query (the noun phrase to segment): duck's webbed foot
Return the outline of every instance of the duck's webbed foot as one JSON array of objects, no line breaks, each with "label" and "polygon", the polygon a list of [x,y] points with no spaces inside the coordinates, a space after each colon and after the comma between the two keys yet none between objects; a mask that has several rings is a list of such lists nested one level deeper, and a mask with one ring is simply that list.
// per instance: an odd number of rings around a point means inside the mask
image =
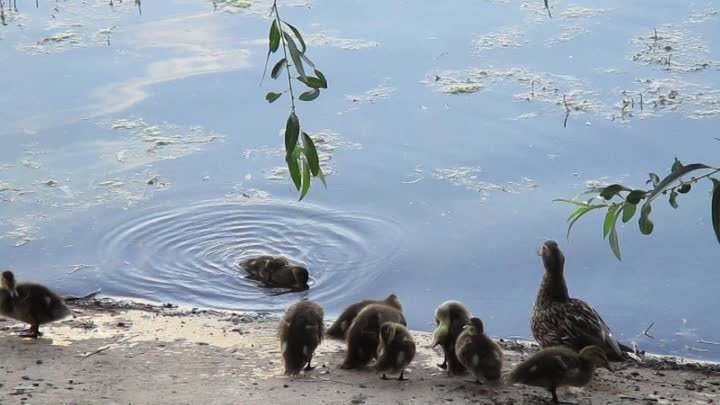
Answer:
[{"label": "duck's webbed foot", "polygon": [[399,381],[407,381],[410,379],[404,378],[404,371],[406,370],[402,370],[398,378],[396,379]]},{"label": "duck's webbed foot", "polygon": [[42,335],[42,334],[39,330],[39,325],[34,325],[27,329],[19,332],[17,336],[23,337],[27,337],[35,339]]},{"label": "duck's webbed foot", "polygon": [[386,375],[386,373],[383,373],[381,377],[381,379],[385,380],[389,380],[389,379]]},{"label": "duck's webbed foot", "polygon": [[310,357],[310,359],[307,364],[307,366],[303,369],[306,371],[310,371],[316,368],[313,366],[311,366],[312,357]]},{"label": "duck's webbed foot", "polygon": [[447,368],[447,359],[444,359],[443,363],[436,364],[438,367],[444,370],[448,369]]}]

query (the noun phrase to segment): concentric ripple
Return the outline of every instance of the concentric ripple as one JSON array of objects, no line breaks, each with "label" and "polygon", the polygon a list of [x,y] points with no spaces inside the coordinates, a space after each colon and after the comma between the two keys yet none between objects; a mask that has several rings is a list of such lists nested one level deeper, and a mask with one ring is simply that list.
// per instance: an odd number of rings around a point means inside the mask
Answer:
[{"label": "concentric ripple", "polygon": [[[306,296],[328,305],[341,301],[348,291],[356,291],[374,280],[386,267],[387,259],[398,251],[399,231],[394,223],[365,216],[361,214],[336,211],[304,204],[282,203],[248,203],[228,201],[209,201],[194,205],[164,210],[145,211],[139,216],[124,222],[105,232],[100,242],[103,256],[103,282],[113,294],[162,301],[178,302],[205,307],[244,310],[280,310],[290,302]],[[250,280],[238,265],[239,260],[262,254],[281,255],[308,267],[311,277],[310,290],[302,292],[263,288],[257,281]]]}]

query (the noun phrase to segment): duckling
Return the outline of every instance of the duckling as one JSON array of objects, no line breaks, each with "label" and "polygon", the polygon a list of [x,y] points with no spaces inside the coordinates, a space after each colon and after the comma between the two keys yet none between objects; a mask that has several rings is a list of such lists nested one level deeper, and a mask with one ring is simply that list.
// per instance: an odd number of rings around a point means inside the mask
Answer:
[{"label": "duckling", "polygon": [[268,287],[282,287],[291,288],[295,290],[308,290],[309,273],[307,269],[301,266],[289,265],[285,265],[279,268],[268,266],[260,275],[261,279]]},{"label": "duckling", "polygon": [[30,328],[20,333],[22,337],[36,338],[42,334],[39,330],[39,325],[60,320],[72,314],[71,310],[65,305],[63,299],[45,286],[33,283],[16,283],[14,275],[11,271],[3,271],[0,292],[0,314],[29,324]]},{"label": "duckling", "polygon": [[289,307],[280,322],[278,333],[281,344],[281,351],[284,359],[286,375],[298,375],[303,368],[307,371],[312,370],[311,361],[315,350],[322,340],[324,327],[323,319],[324,315],[323,308],[318,304],[307,299],[303,299]]},{"label": "duckling", "polygon": [[502,365],[502,350],[498,344],[487,336],[484,332],[484,327],[482,321],[478,318],[472,317],[464,327],[462,333],[458,336],[455,348],[456,356],[460,363],[476,377],[476,381],[479,383],[481,377],[490,384],[496,385],[500,382]]},{"label": "duckling", "polygon": [[556,389],[562,386],[583,387],[591,381],[596,367],[603,367],[611,370],[605,350],[595,346],[587,346],[578,353],[566,347],[559,346],[543,349],[515,367],[509,374],[507,378],[508,383],[512,384],[517,383],[545,388],[549,390],[555,403],[559,403]]},{"label": "duckling", "polygon": [[240,262],[239,265],[248,272],[251,277],[258,279],[262,279],[261,273],[267,272],[268,268],[273,269],[280,268],[289,264],[286,258],[280,257],[275,257],[266,255],[256,257],[247,259]]},{"label": "duckling", "polygon": [[409,332],[406,327],[398,323],[392,322],[384,322],[380,328],[380,340],[377,351],[377,360],[374,366],[377,372],[383,372],[382,379],[387,380],[386,372],[394,374],[399,373],[398,381],[406,380],[404,377],[404,372],[406,368],[415,356],[416,346]]},{"label": "duckling", "polygon": [[441,345],[444,355],[444,362],[437,365],[443,369],[447,369],[449,375],[459,375],[467,373],[465,367],[459,362],[455,352],[456,342],[464,327],[469,321],[471,316],[468,310],[461,302],[455,301],[446,301],[437,308],[435,314],[435,320],[437,327],[434,332],[433,340],[431,347]]},{"label": "duckling", "polygon": [[367,306],[371,304],[384,304],[395,308],[402,311],[402,307],[396,295],[395,294],[391,294],[383,300],[364,300],[353,304],[347,307],[327,331],[326,334],[328,337],[341,340],[345,340],[346,333],[350,325],[360,311]]},{"label": "duckling", "polygon": [[351,324],[346,334],[347,348],[346,356],[341,368],[344,369],[355,369],[364,367],[376,356],[380,338],[379,337],[381,325],[387,322],[393,322],[406,325],[405,319],[401,311],[396,308],[382,304],[370,304],[359,312]]},{"label": "duckling", "polygon": [[530,324],[533,335],[542,347],[547,347],[561,345],[566,346],[578,351],[589,345],[595,345],[603,349],[611,360],[622,361],[623,352],[632,352],[632,349],[617,342],[610,329],[601,317],[589,304],[582,300],[569,297],[568,290],[564,276],[564,255],[555,241],[546,241],[539,253],[544,263],[545,271],[534,305]]}]

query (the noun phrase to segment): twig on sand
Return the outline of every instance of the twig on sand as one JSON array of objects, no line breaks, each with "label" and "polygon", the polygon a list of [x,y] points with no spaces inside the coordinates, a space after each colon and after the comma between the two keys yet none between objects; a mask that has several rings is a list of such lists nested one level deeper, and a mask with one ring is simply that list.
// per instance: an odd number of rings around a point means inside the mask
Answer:
[{"label": "twig on sand", "polygon": [[131,335],[124,338],[120,340],[116,343],[106,345],[99,348],[91,352],[84,353],[82,356],[83,358],[87,358],[92,356],[103,352],[111,348],[118,347],[120,344],[140,335],[139,333],[137,334]]},{"label": "twig on sand", "polygon": [[654,322],[652,322],[641,335],[646,336],[650,338],[654,339],[654,336],[650,335],[649,333],[650,329],[654,326]]}]

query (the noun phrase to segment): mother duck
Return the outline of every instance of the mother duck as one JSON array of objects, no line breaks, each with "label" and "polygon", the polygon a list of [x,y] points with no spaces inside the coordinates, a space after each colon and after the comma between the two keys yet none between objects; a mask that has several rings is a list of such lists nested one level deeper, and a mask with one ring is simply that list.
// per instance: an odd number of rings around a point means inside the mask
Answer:
[{"label": "mother duck", "polygon": [[598,313],[589,304],[582,300],[569,297],[568,290],[564,276],[564,255],[555,241],[546,241],[539,254],[542,258],[545,270],[544,276],[538,292],[534,306],[530,325],[534,337],[542,347],[563,345],[578,351],[587,346],[595,345],[604,350],[610,360],[622,361],[623,351],[629,352],[633,350],[617,342],[610,329]]}]

